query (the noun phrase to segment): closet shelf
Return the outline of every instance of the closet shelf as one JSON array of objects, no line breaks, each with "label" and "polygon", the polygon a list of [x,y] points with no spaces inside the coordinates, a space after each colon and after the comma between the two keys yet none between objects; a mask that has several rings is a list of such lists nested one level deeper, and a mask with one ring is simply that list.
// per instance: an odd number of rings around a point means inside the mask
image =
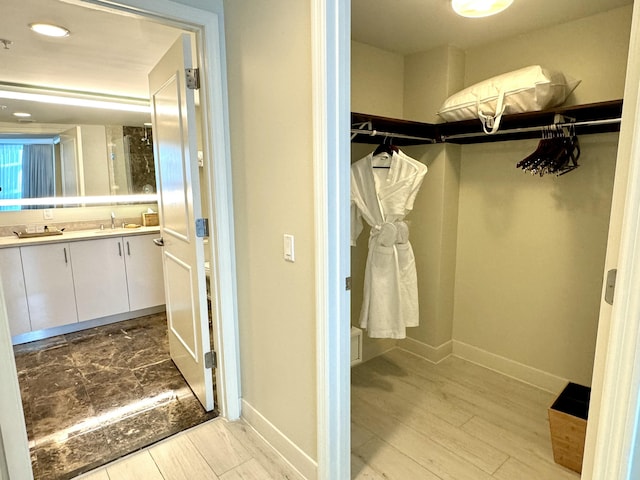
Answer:
[{"label": "closet shelf", "polygon": [[[439,143],[469,144],[535,138],[540,138],[541,128],[555,123],[557,113],[563,115],[568,123],[576,123],[575,130],[577,135],[619,131],[620,125],[619,121],[622,111],[622,100],[609,101],[577,106],[561,107],[538,112],[532,112],[503,116],[500,128],[496,134],[490,135],[485,134],[479,121],[471,120],[434,124],[395,119],[352,112],[351,116],[352,130],[352,141],[358,143],[377,144],[381,142],[380,137],[388,136],[393,139],[393,143],[399,146]],[[359,130],[366,130],[363,133],[354,134]]]}]

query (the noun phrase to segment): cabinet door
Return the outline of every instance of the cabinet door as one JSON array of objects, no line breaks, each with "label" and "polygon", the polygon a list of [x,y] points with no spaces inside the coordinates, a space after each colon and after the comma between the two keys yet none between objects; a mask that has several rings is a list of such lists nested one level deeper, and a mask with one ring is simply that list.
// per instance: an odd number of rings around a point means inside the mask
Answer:
[{"label": "cabinet door", "polygon": [[73,271],[78,317],[79,321],[94,319],[129,311],[127,291],[127,282],[124,264],[124,251],[121,237],[91,240],[84,240],[71,243],[71,256],[73,263]]},{"label": "cabinet door", "polygon": [[78,322],[73,284],[71,257],[68,243],[56,243],[54,244],[20,247],[21,251],[23,270],[32,330],[37,330]]},{"label": "cabinet door", "polygon": [[162,249],[152,243],[157,234],[128,236],[123,238],[125,244],[127,277],[128,282],[130,309],[133,311],[141,309],[165,304],[162,259]]},{"label": "cabinet door", "polygon": [[24,279],[22,269],[22,262],[19,248],[16,247],[0,249],[0,271],[10,330],[12,336],[17,335],[31,331],[31,328]]}]

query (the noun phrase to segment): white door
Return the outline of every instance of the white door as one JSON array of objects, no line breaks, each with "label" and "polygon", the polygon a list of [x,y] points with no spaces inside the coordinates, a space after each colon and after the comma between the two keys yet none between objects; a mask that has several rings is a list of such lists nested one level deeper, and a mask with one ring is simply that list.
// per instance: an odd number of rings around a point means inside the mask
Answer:
[{"label": "white door", "polygon": [[197,152],[196,120],[194,90],[187,89],[185,83],[185,68],[191,68],[192,55],[189,35],[183,34],[149,74],[149,80],[153,123],[154,151],[157,162],[157,177],[161,234],[163,246],[163,260],[170,349],[171,357],[189,385],[207,411],[214,408],[212,372],[205,365],[205,354],[210,351],[210,344],[204,263],[204,239],[196,236],[196,221],[201,215]]}]

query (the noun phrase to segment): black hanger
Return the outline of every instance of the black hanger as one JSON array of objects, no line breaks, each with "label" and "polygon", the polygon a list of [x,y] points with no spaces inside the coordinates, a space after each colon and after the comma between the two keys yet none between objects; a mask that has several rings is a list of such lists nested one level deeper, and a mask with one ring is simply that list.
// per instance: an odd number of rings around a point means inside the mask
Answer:
[{"label": "black hanger", "polygon": [[[390,139],[387,136],[383,141],[374,151],[372,155],[374,157],[381,154],[386,154],[391,157],[394,153],[399,151],[398,147],[392,144]],[[384,168],[389,169],[390,165],[383,166],[383,165],[378,166],[374,165],[373,168]]]},{"label": "black hanger", "polygon": [[392,144],[390,139],[386,136],[382,143],[374,150],[373,155],[374,156],[384,153],[391,155],[395,152],[399,151],[398,147]]},{"label": "black hanger", "polygon": [[560,125],[554,125],[543,129],[543,137],[539,143],[535,151],[517,164],[517,168],[521,168],[525,171],[533,175],[538,174],[542,176],[549,173],[553,173],[559,176],[564,174],[578,167],[577,159],[580,157],[580,149],[577,137],[575,134],[575,128],[571,128],[568,135]]}]

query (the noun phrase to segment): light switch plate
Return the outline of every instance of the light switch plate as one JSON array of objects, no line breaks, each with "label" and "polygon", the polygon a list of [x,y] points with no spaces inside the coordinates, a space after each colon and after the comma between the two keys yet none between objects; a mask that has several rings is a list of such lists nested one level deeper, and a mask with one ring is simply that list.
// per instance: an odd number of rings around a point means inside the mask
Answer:
[{"label": "light switch plate", "polygon": [[295,262],[295,253],[294,240],[294,236],[289,234],[284,234],[283,241],[283,246],[284,256],[283,254],[285,260],[291,262]]}]

